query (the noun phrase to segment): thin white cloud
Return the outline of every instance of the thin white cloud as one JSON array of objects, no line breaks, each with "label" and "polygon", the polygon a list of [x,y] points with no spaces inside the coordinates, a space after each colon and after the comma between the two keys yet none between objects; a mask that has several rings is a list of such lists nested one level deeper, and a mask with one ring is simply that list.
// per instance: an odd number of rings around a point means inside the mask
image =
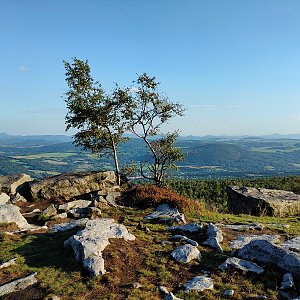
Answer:
[{"label": "thin white cloud", "polygon": [[28,70],[28,68],[22,65],[20,65],[18,69],[19,69],[19,71],[23,72],[27,72]]}]

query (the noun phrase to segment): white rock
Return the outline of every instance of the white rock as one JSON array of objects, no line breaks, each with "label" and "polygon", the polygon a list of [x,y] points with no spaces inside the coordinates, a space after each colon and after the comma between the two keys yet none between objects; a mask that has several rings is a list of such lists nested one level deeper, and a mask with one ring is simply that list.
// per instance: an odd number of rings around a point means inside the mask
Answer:
[{"label": "white rock", "polygon": [[68,211],[72,209],[79,208],[85,208],[91,205],[92,201],[86,200],[74,200],[76,201],[71,201],[63,204],[58,207],[58,209],[64,211]]},{"label": "white rock", "polygon": [[78,226],[82,226],[86,225],[86,224],[89,220],[88,218],[84,218],[82,219],[76,220],[64,223],[58,224],[53,225],[50,229],[51,232],[62,232]]},{"label": "white rock", "polygon": [[211,223],[210,223],[207,229],[207,231],[208,239],[202,244],[207,245],[208,245],[216,249],[220,252],[221,252],[222,254],[223,250],[220,244],[223,240],[223,236],[222,232],[218,227]]},{"label": "white rock", "polygon": [[168,228],[168,230],[173,231],[180,231],[189,233],[193,233],[201,231],[201,230],[203,227],[204,226],[197,224],[199,223],[191,223],[187,224],[179,226],[172,226]]},{"label": "white rock", "polygon": [[123,238],[130,241],[135,240],[135,236],[128,232],[125,226],[121,224],[115,223],[114,219],[97,219],[93,220],[89,220],[86,225],[85,229],[81,230],[75,235],[70,238],[65,242],[65,246],[70,247],[73,249],[76,260],[82,262],[84,268],[85,268],[90,272],[91,276],[96,276],[105,273],[104,262],[102,255],[102,251],[110,244],[109,239],[114,238]]},{"label": "white rock", "polygon": [[11,282],[0,286],[0,296],[3,296],[10,293],[19,291],[24,289],[33,284],[37,283],[37,278],[36,280],[35,275],[38,273],[34,273],[28,276]]},{"label": "white rock", "polygon": [[11,204],[8,204],[4,205],[0,205],[0,223],[8,223],[15,222],[20,229],[26,229],[30,228],[30,226],[27,221],[22,215],[20,212],[20,211],[19,207],[16,206]]},{"label": "white rock", "polygon": [[3,262],[0,266],[0,269],[9,267],[16,264],[16,262],[17,258],[14,258],[10,260],[4,263]]},{"label": "white rock", "polygon": [[185,223],[185,219],[183,214],[179,213],[178,209],[170,206],[169,204],[162,204],[158,206],[154,212],[150,214],[145,217],[144,218],[145,221],[158,220],[167,222],[168,221],[172,221],[181,222]]},{"label": "white rock", "polygon": [[280,241],[280,236],[278,235],[269,235],[263,234],[261,235],[243,235],[239,236],[234,240],[230,242],[230,248],[235,250],[243,248],[244,246],[254,240],[265,240],[271,243],[279,243]]},{"label": "white rock", "polygon": [[231,267],[237,269],[247,272],[253,272],[257,274],[260,274],[264,272],[264,269],[252,262],[234,257],[230,257],[222,264],[217,267],[221,270],[224,271]]},{"label": "white rock", "polygon": [[0,205],[4,205],[8,203],[10,201],[10,197],[5,193],[0,193]]},{"label": "white rock", "polygon": [[197,247],[193,246],[189,244],[185,244],[177,248],[171,252],[172,257],[178,262],[187,263],[194,259],[200,260],[201,258],[201,254]]},{"label": "white rock", "polygon": [[192,245],[197,247],[198,245],[199,244],[195,241],[185,236],[181,235],[175,235],[170,238],[173,239],[184,241]]},{"label": "white rock", "polygon": [[284,274],[280,289],[284,290],[292,288],[295,286],[294,281],[292,274],[288,273],[287,273],[285,274]]},{"label": "white rock", "polygon": [[205,290],[209,290],[213,289],[214,285],[213,286],[213,281],[211,278],[204,276],[197,276],[193,278],[185,284],[184,285],[186,294],[187,293],[193,290],[200,292]]}]

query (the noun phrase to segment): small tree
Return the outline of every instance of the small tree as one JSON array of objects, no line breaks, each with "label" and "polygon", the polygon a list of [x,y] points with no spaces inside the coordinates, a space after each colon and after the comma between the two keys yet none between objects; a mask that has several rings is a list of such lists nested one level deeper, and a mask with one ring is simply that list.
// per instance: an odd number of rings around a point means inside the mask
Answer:
[{"label": "small tree", "polygon": [[66,131],[73,127],[79,131],[74,135],[74,142],[77,146],[81,146],[86,150],[90,150],[94,153],[100,153],[106,150],[111,150],[113,154],[116,174],[118,184],[120,184],[120,174],[118,157],[117,153],[118,145],[121,141],[126,141],[123,137],[124,129],[120,112],[121,108],[118,102],[107,96],[104,92],[99,82],[93,80],[90,73],[90,68],[87,60],[83,61],[73,57],[73,64],[64,61],[66,79],[69,89],[65,94],[65,100],[68,110],[65,120],[67,126]]},{"label": "small tree", "polygon": [[150,77],[145,73],[138,77],[136,81],[137,85],[125,88],[116,87],[114,93],[114,98],[117,103],[121,103],[123,110],[123,117],[126,119],[127,129],[145,142],[151,153],[153,158],[151,165],[147,170],[153,175],[150,177],[144,173],[144,164],[141,164],[141,175],[146,178],[154,180],[157,185],[160,185],[164,177],[166,169],[173,166],[175,161],[182,158],[179,149],[174,147],[174,143],[179,133],[170,134],[160,139],[155,139],[160,133],[160,129],[163,124],[169,121],[170,118],[183,115],[184,108],[180,104],[171,102],[167,97],[159,93],[157,88],[159,83],[155,81],[155,77]]}]

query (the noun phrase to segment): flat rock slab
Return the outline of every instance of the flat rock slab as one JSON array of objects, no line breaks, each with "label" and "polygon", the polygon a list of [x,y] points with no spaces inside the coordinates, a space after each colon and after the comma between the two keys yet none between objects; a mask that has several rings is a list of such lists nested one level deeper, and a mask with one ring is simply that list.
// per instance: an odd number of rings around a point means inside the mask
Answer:
[{"label": "flat rock slab", "polygon": [[197,223],[190,223],[188,224],[177,226],[172,226],[168,228],[168,230],[173,231],[178,231],[186,233],[193,233],[200,232],[203,227],[204,226]]},{"label": "flat rock slab", "polygon": [[116,185],[116,179],[115,175],[113,171],[106,171],[100,172],[92,171],[94,172],[89,172],[67,173],[51,177],[46,178],[39,181],[35,181],[30,183],[30,190],[31,196],[33,200],[46,199],[46,200],[59,199],[63,199],[68,200],[74,197],[93,192],[96,192],[100,190],[109,192],[108,191]]},{"label": "flat rock slab", "polygon": [[183,263],[187,263],[194,259],[200,260],[201,258],[201,254],[199,250],[198,250],[196,246],[193,246],[189,244],[185,244],[177,248],[171,252],[171,256],[177,261]]},{"label": "flat rock slab", "polygon": [[15,174],[17,175],[0,176],[0,191],[4,192],[9,195],[13,195],[16,194],[24,183],[32,181],[31,177],[29,175],[25,174]]},{"label": "flat rock slab", "polygon": [[283,248],[291,251],[300,253],[300,236],[298,236],[293,239],[285,241],[284,243],[280,245]]},{"label": "flat rock slab", "polygon": [[0,223],[9,223],[13,222],[16,223],[20,230],[21,229],[28,229],[31,227],[28,223],[26,219],[24,218],[20,212],[20,208],[14,205],[10,204],[5,204],[7,205],[0,205]]},{"label": "flat rock slab", "polygon": [[179,212],[177,208],[172,207],[168,204],[162,204],[158,206],[154,212],[150,214],[145,217],[144,218],[145,221],[160,220],[158,221],[166,222],[173,221],[177,222],[181,222],[185,223],[184,215],[180,213]]},{"label": "flat rock slab", "polygon": [[86,228],[77,232],[77,234],[68,239],[65,243],[65,247],[70,247],[74,250],[75,259],[83,264],[83,267],[89,271],[91,276],[93,277],[98,275],[102,275],[106,272],[104,266],[104,260],[102,256],[102,251],[110,244],[109,239],[114,238],[122,238],[127,241],[131,241],[135,240],[135,236],[128,232],[128,231],[124,225],[116,223],[113,219],[96,219],[94,220],[89,220],[86,225]]},{"label": "flat rock slab", "polygon": [[36,280],[35,275],[38,273],[32,273],[32,274],[23,278],[18,279],[9,283],[0,286],[0,296],[4,296],[4,295],[19,291],[24,289],[33,284],[37,283],[37,278]]},{"label": "flat rock slab", "polygon": [[262,230],[266,227],[264,225],[260,224],[249,224],[233,225],[229,225],[221,224],[222,227],[225,228],[237,231],[254,230]]},{"label": "flat rock slab", "polygon": [[65,203],[61,205],[59,205],[58,209],[66,212],[72,209],[80,208],[84,208],[89,207],[92,203],[92,201],[86,200],[76,200],[72,201]]},{"label": "flat rock slab", "polygon": [[232,268],[247,272],[252,272],[258,274],[260,274],[264,272],[264,269],[252,262],[234,257],[231,257],[227,259],[223,264],[219,265],[218,269],[224,271],[230,268]]},{"label": "flat rock slab", "polygon": [[186,294],[187,293],[191,291],[196,291],[201,292],[205,290],[212,290],[214,286],[213,283],[213,279],[209,277],[205,276],[197,276],[193,278],[186,283],[184,284],[185,290]]},{"label": "flat rock slab", "polygon": [[196,247],[198,246],[198,242],[195,241],[185,236],[181,235],[175,235],[171,237],[172,240],[176,240],[183,241],[192,245],[192,246],[196,246]]},{"label": "flat rock slab", "polygon": [[82,219],[76,220],[68,222],[57,224],[53,225],[50,229],[50,232],[63,232],[70,229],[74,228],[78,226],[85,226],[86,224],[89,220],[88,218],[84,218]]},{"label": "flat rock slab", "polygon": [[265,240],[271,243],[273,243],[275,244],[280,242],[280,236],[278,235],[269,235],[263,234],[261,235],[243,235],[239,236],[234,240],[230,242],[230,248],[233,249],[237,250],[242,248],[249,243],[254,240]]},{"label": "flat rock slab", "polygon": [[272,216],[277,216],[281,217],[298,215],[300,212],[300,195],[294,193],[289,191],[268,189],[236,186],[227,186],[228,200],[228,207],[230,212],[236,214],[249,214],[259,216],[265,215]]}]

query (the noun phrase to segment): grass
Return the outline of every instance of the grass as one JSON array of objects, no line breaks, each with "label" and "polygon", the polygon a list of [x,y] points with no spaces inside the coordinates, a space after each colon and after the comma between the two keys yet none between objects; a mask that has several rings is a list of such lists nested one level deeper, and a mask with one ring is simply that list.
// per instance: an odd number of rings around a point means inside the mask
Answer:
[{"label": "grass", "polygon": [[[17,266],[0,270],[0,278],[6,282],[36,271],[39,284],[25,293],[17,294],[15,299],[42,299],[46,296],[52,294],[59,296],[62,300],[73,299],[77,300],[98,299],[128,299],[133,300],[144,299],[157,300],[163,298],[163,294],[159,291],[158,286],[164,285],[177,296],[185,300],[208,299],[225,299],[222,295],[226,289],[235,289],[234,299],[254,299],[262,295],[272,300],[278,299],[277,289],[283,273],[274,266],[269,266],[263,275],[248,275],[235,271],[221,272],[216,268],[231,255],[227,240],[224,243],[225,254],[220,254],[212,249],[201,246],[206,234],[189,235],[200,244],[199,249],[202,255],[201,261],[193,261],[187,264],[177,263],[170,255],[171,251],[181,244],[179,242],[163,243],[163,241],[169,240],[172,234],[167,230],[168,224],[142,223],[144,216],[153,210],[149,208],[143,210],[126,208],[122,209],[103,209],[103,217],[113,217],[119,222],[124,224],[136,237],[136,241],[112,240],[110,245],[103,252],[107,274],[91,279],[88,275],[74,259],[71,251],[64,248],[64,241],[76,232],[77,228],[66,232],[53,234],[45,233],[12,237],[4,234],[0,245],[0,260],[4,262],[17,256]],[[271,224],[275,223],[292,225],[290,228],[283,228],[285,237],[300,234],[299,222],[294,218],[279,219],[277,218],[263,217],[224,215],[206,211],[187,212],[188,221],[203,222],[220,222],[228,224],[245,224],[254,223]],[[183,291],[183,284],[193,277],[202,274],[203,270],[210,271],[215,285],[214,290],[200,293],[192,292],[186,295]],[[138,282],[143,286],[138,289],[132,288],[133,282]],[[269,228],[270,233],[278,233],[279,229]],[[37,294],[41,298],[32,298]],[[149,232],[145,231],[145,227],[149,228]],[[2,299],[14,299],[6,297]]]}]

